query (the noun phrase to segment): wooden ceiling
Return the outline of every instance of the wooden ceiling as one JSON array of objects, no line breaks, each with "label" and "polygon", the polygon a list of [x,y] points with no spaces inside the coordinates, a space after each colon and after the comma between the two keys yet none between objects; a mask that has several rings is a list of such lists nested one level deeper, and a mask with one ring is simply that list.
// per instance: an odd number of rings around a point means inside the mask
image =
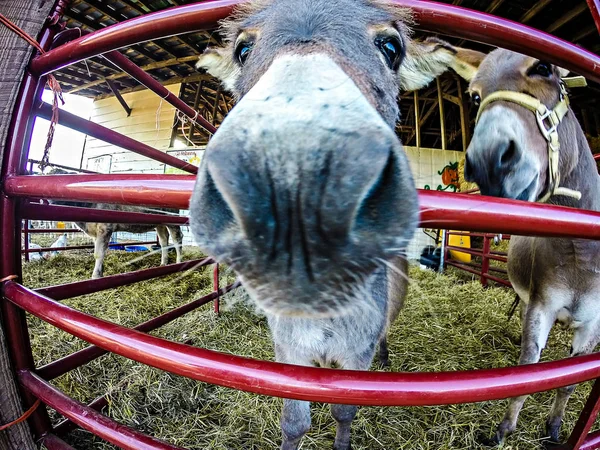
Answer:
[{"label": "wooden ceiling", "polygon": [[[217,82],[194,68],[195,59],[210,44],[219,44],[222,38],[215,32],[197,32],[133,45],[120,51],[163,84],[183,83],[180,96],[191,106],[193,106],[217,125],[231,107],[232,99],[227,93],[221,91]],[[600,38],[585,0],[443,0],[443,2],[478,10],[523,23],[550,33],[596,53],[600,53]],[[98,30],[125,20],[155,11],[196,2],[183,0],[72,0],[71,5],[64,19],[68,28],[81,28],[88,31]],[[78,63],[62,69],[55,74],[64,91],[90,97],[102,97],[144,89],[137,82],[102,58],[93,58],[85,62]],[[600,97],[600,87],[593,85],[583,93],[576,93],[575,104],[584,109],[596,108]],[[205,143],[209,136],[201,131],[187,128],[183,132],[197,144]],[[444,94],[453,98],[458,98],[458,85],[446,78],[443,83]],[[456,39],[448,39],[453,43],[482,50],[487,49],[483,45]],[[414,137],[414,133],[408,128],[399,130],[404,139]],[[432,120],[440,113],[430,106],[430,115]],[[434,134],[439,131],[433,125],[425,133]],[[410,111],[403,105],[403,117],[410,117]],[[457,131],[450,131],[449,141],[455,140]],[[426,93],[422,98],[424,108],[428,98]],[[403,127],[411,127],[409,120]],[[437,95],[430,93],[433,100]]]}]

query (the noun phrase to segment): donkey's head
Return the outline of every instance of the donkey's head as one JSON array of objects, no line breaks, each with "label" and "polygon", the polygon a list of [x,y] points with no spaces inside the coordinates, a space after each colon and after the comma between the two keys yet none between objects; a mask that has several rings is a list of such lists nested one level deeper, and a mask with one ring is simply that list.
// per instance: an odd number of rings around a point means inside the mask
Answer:
[{"label": "donkey's head", "polygon": [[410,89],[421,87],[447,68],[449,55],[430,44],[414,45],[408,36],[407,12],[368,0],[261,0],[242,7],[225,25],[226,47],[206,51],[198,65],[218,77],[239,101],[210,142],[201,166],[191,205],[191,224],[197,243],[216,258],[234,267],[253,299],[267,311],[278,314],[316,316],[333,315],[366,298],[367,278],[373,271],[401,253],[414,232],[418,215],[416,192],[406,157],[393,128],[399,114],[397,98],[400,87]]},{"label": "donkey's head", "polygon": [[[565,144],[574,139],[576,120],[572,113],[568,114],[568,98],[562,78],[568,74],[565,70],[540,60],[503,49],[496,49],[486,56],[481,53],[479,68],[474,67],[469,89],[472,100],[479,108],[474,134],[466,154],[465,178],[478,184],[482,194],[530,201],[547,200],[553,193],[577,197],[578,193],[559,187],[561,175],[564,180],[577,164],[577,154]],[[564,144],[560,152],[560,143]]]}]

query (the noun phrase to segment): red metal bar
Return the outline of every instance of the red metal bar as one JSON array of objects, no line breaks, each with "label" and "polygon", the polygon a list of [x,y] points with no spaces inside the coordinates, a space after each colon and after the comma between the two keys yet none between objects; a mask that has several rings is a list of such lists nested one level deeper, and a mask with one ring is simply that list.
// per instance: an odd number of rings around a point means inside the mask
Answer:
[{"label": "red metal bar", "polygon": [[[456,262],[459,264],[463,265],[468,266],[477,270],[479,270],[478,273],[479,275],[481,272],[481,266],[477,264],[464,262]],[[508,273],[506,269],[501,268],[493,266],[490,266],[489,270],[504,274]]]},{"label": "red metal bar", "polygon": [[[53,427],[53,431],[57,436],[62,436],[79,427],[76,424],[68,419],[64,419]],[[106,406],[108,405],[108,395],[103,395],[98,397],[91,402],[87,406],[99,412]],[[36,374],[42,378],[44,378],[39,374],[36,370]]]},{"label": "red metal bar", "polygon": [[[80,245],[76,246],[56,247],[47,247],[36,249],[25,249],[21,251],[26,254],[30,253],[39,252],[64,251],[71,250],[92,249],[96,247],[93,245]],[[117,243],[113,243],[109,244],[109,248],[114,247],[120,246],[137,245],[142,245],[155,244],[156,242],[154,239],[153,241],[135,242]]]},{"label": "red metal bar", "polygon": [[47,450],[77,450],[66,443],[54,434],[49,433],[43,436],[42,442]]},{"label": "red metal bar", "polygon": [[106,203],[170,207],[189,208],[189,200],[195,181],[195,177],[186,175],[115,175],[61,175],[37,176],[17,176],[5,179],[4,190],[6,194],[21,197],[34,197],[43,194],[46,199],[78,200],[85,200]]},{"label": "red metal bar", "polygon": [[579,450],[586,440],[591,429],[600,410],[600,380],[596,380],[585,405],[567,443],[567,444],[572,450]]},{"label": "red metal bar", "polygon": [[[61,109],[58,118],[58,123],[63,126],[70,128],[116,146],[133,152],[157,161],[193,174],[197,174],[197,167],[182,160],[152,147],[108,128],[77,116]],[[36,112],[39,117],[50,120],[52,115],[52,106],[47,103],[42,102]]]},{"label": "red metal bar", "polygon": [[[34,124],[34,118],[30,113],[35,102],[41,99],[45,80],[26,72],[21,83],[8,128],[8,133],[0,170],[0,179],[26,172],[27,166],[27,155]],[[21,257],[20,251],[21,247],[20,219],[17,212],[18,205],[16,201],[7,197],[1,191],[0,200],[0,278],[12,275],[22,278]],[[12,366],[14,370],[33,369],[34,365],[26,319],[23,311],[3,299],[0,299],[1,317]],[[45,408],[40,407],[29,417],[28,422],[35,436],[39,438],[51,429],[49,416]],[[46,25],[39,34],[38,42],[44,50],[48,50],[59,27]],[[62,14],[69,4],[69,0],[57,0],[50,14],[51,19],[46,24],[59,23]],[[23,406],[28,410],[36,400],[27,390],[21,390]]]},{"label": "red metal bar", "polygon": [[118,423],[87,406],[70,398],[47,382],[42,379],[31,371],[24,370],[19,372],[19,379],[22,385],[45,403],[80,426],[107,441],[127,450],[185,450],[180,447],[174,446]]},{"label": "red metal bar", "polygon": [[[422,226],[432,228],[466,230],[523,235],[567,237],[600,239],[600,212],[578,210],[571,208],[490,197],[450,193],[428,190],[419,190]],[[175,207],[187,210],[195,177],[182,175],[138,175],[80,175],[58,176],[16,176],[6,179],[4,186],[7,195],[22,197],[35,197],[44,191],[46,198],[138,205]],[[28,218],[32,218],[32,214],[23,214]],[[103,220],[89,219],[94,221],[107,222]]]},{"label": "red metal bar", "polygon": [[174,94],[139,67],[119,52],[114,51],[101,55],[106,59],[138,81],[140,83],[154,92],[167,102],[172,105],[199,125],[206,129],[209,132],[214,134],[217,131],[215,127],[195,110],[189,106],[176,95]]},{"label": "red metal bar", "polygon": [[40,228],[31,228],[25,229],[25,227],[22,231],[23,233],[36,234],[51,234],[74,233],[81,233],[82,231],[77,228],[63,228],[65,229],[57,228],[46,229]]},{"label": "red metal bar", "polygon": [[[600,430],[589,434],[586,438],[584,442],[579,449],[580,450],[595,450],[600,448]],[[567,449],[570,450],[572,449]]]},{"label": "red metal bar", "polygon": [[188,261],[164,266],[151,268],[94,279],[41,288],[35,291],[43,295],[48,296],[56,300],[66,299],[127,285],[188,270],[193,270],[215,262],[210,257],[205,259]]},{"label": "red metal bar", "polygon": [[160,369],[201,381],[265,395],[323,402],[362,405],[412,406],[435,405],[494,400],[539,392],[577,383],[600,377],[600,353],[532,365],[470,371],[421,373],[370,372],[347,370],[325,369],[261,361],[189,346],[148,335],[82,313],[38,294],[10,280],[5,287],[5,297],[18,306],[53,325],[82,339],[120,355]]},{"label": "red metal bar", "polygon": [[21,217],[36,220],[60,220],[76,222],[120,223],[129,223],[155,225],[159,224],[170,225],[187,225],[189,220],[187,217],[171,215],[155,214],[97,209],[78,207],[51,205],[47,205],[32,203],[25,203],[20,209]]},{"label": "red metal bar", "polygon": [[218,294],[219,290],[219,265],[217,262],[214,266],[213,273],[213,291],[217,292],[217,294],[214,300],[214,312],[218,315],[220,312],[220,299]]},{"label": "red metal bar", "polygon": [[[465,271],[479,276],[483,276],[482,272],[471,268],[466,265],[450,260],[446,262],[452,266]],[[488,273],[484,276],[488,279],[508,287],[512,287],[509,281],[494,276]]]},{"label": "red metal bar", "polygon": [[[506,48],[546,60],[574,71],[595,81],[600,81],[600,58],[592,53],[551,35],[519,23],[460,7],[427,1],[413,0],[394,0],[395,4],[413,9],[416,21],[423,30],[437,32]],[[242,2],[238,0],[222,0],[191,4],[144,15],[113,25],[75,40],[35,58],[30,67],[33,74],[44,74],[85,59],[137,43],[183,33],[215,28],[217,21],[227,17],[235,5]]]},{"label": "red metal bar", "polygon": [[29,262],[29,252],[30,254],[29,247],[29,220],[25,220],[24,223],[24,227],[22,231],[23,238],[24,242],[23,246],[25,255],[24,258],[26,262]]},{"label": "red metal bar", "polygon": [[[92,345],[39,368],[35,372],[46,380],[52,380],[109,352],[96,346]],[[236,282],[219,290],[193,301],[136,326],[132,329],[142,332],[150,332],[204,305],[224,294],[240,286],[240,282]]]},{"label": "red metal bar", "polygon": [[507,258],[502,256],[497,256],[491,252],[485,253],[483,249],[471,249],[462,247],[452,246],[448,246],[447,249],[468,254],[481,257],[487,256],[487,258],[495,260],[502,262],[507,262]]},{"label": "red metal bar", "polygon": [[598,0],[586,0],[598,31],[600,34],[600,1]]}]

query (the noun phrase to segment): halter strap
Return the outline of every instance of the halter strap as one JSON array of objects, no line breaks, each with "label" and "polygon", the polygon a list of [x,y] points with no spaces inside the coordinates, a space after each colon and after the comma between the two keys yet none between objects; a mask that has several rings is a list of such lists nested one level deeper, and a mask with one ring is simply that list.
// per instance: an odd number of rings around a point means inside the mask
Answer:
[{"label": "halter strap", "polygon": [[549,109],[538,99],[530,95],[518,92],[505,90],[492,93],[481,102],[476,119],[477,124],[485,108],[492,103],[498,101],[505,101],[517,104],[531,111],[535,114],[539,130],[548,143],[549,187],[547,192],[537,200],[544,203],[553,195],[562,195],[581,200],[581,192],[560,186],[559,156],[560,144],[557,128],[569,110],[569,100],[566,86],[575,87],[586,86],[584,77],[572,77],[561,80],[560,89],[561,89],[559,101],[553,109]]}]

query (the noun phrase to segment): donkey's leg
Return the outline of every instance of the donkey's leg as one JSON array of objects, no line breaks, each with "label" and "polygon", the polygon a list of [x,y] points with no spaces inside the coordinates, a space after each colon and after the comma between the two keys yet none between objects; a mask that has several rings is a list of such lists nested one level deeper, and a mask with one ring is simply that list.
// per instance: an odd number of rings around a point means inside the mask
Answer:
[{"label": "donkey's leg", "polygon": [[385,333],[380,340],[379,343],[378,359],[381,366],[388,369],[391,365],[389,361],[389,352],[387,342],[387,333]]},{"label": "donkey's leg", "polygon": [[[562,420],[568,400],[575,389],[576,385],[569,386],[557,389],[555,399],[548,417],[546,424],[546,432],[552,441],[559,443]],[[591,353],[600,341],[600,337],[598,331],[598,324],[594,324],[587,323],[583,326],[575,329],[570,355],[574,357]]]},{"label": "donkey's leg", "polygon": [[177,256],[176,262],[178,263],[182,262],[182,250],[183,234],[179,226],[167,226],[168,230],[175,247],[176,252]]},{"label": "donkey's leg", "polygon": [[112,235],[112,231],[103,226],[98,226],[95,241],[95,247],[94,252],[95,260],[95,264],[92,276],[93,279],[95,279],[103,277],[103,264],[106,252],[108,249],[109,243]]},{"label": "donkey's leg", "polygon": [[[351,428],[351,424],[357,413],[358,407],[353,405],[337,404],[331,404],[331,413],[337,423],[336,437],[334,443],[334,450],[349,450],[351,447],[350,442]],[[360,355],[356,354],[348,356],[345,361],[339,362],[342,368],[348,370],[368,370],[373,360],[374,354],[374,346],[372,351],[368,351]]]},{"label": "donkey's leg", "polygon": [[157,225],[156,230],[157,234],[161,248],[161,266],[168,265],[168,246],[169,234],[166,226],[162,225]]},{"label": "donkey's leg", "polygon": [[[284,399],[281,418],[282,440],[281,450],[296,450],[299,446],[301,439],[309,429],[311,424],[310,402],[288,399]],[[275,344],[276,361],[278,362],[308,366],[313,366],[313,362],[298,355],[291,353],[292,349],[288,346],[285,350]]]},{"label": "donkey's leg", "polygon": [[[545,347],[549,333],[554,322],[556,316],[555,312],[546,308],[540,302],[533,299],[526,309],[524,320],[522,324],[523,328],[522,335],[521,353],[519,363],[521,365],[535,363],[539,361],[542,349]],[[487,444],[502,444],[507,436],[511,433],[515,431],[519,413],[528,395],[526,395],[510,399],[508,408],[503,420],[499,425],[495,435]]]}]

